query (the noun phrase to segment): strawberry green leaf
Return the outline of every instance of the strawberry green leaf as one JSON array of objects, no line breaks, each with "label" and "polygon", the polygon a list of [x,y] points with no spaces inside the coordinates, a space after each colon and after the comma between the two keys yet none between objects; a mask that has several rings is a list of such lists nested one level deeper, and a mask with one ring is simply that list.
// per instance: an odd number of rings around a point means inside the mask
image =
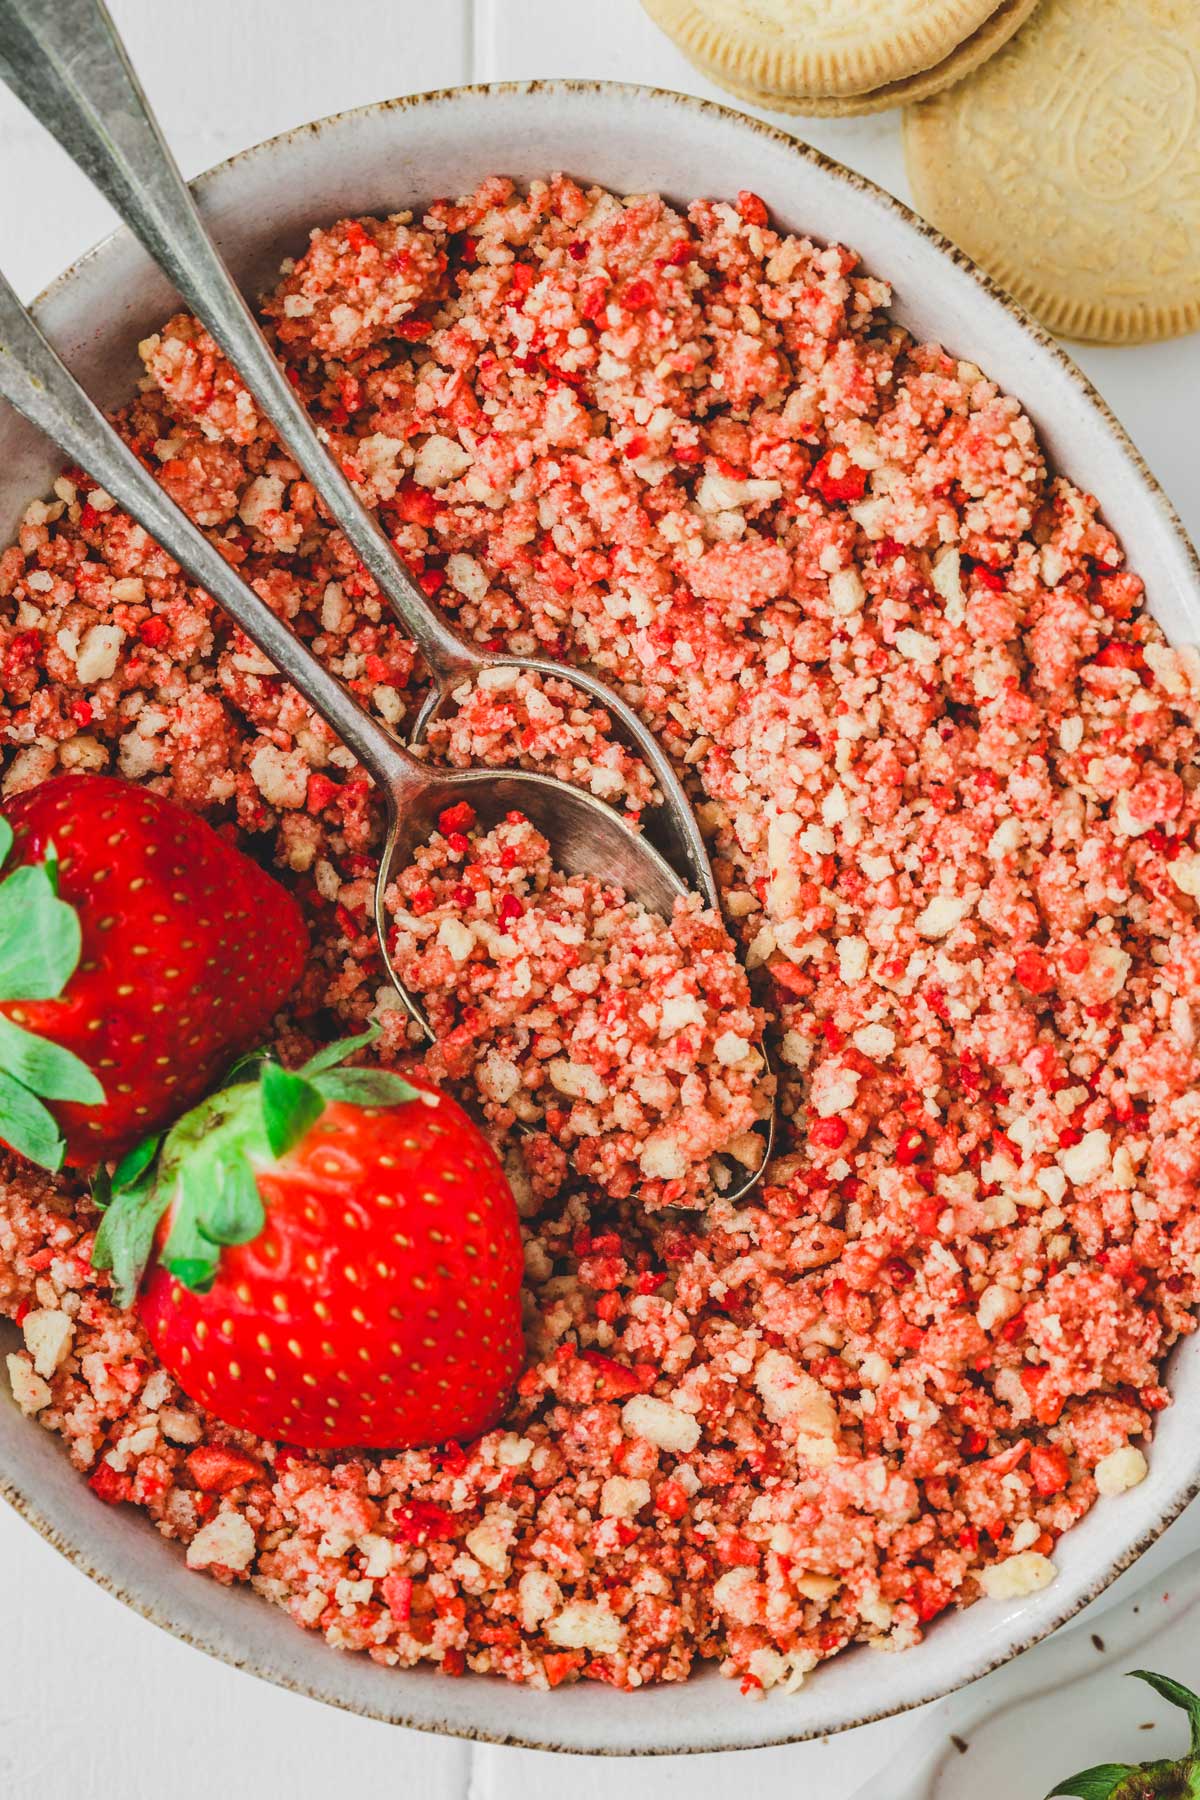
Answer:
[{"label": "strawberry green leaf", "polygon": [[140,1179],[113,1196],[105,1211],[95,1238],[91,1259],[94,1267],[111,1270],[115,1295],[119,1306],[128,1307],[133,1303],[143,1272],[150,1257],[155,1235],[170,1198],[169,1193],[157,1187],[149,1170],[144,1169]]},{"label": "strawberry green leaf", "polygon": [[144,1187],[151,1177],[149,1172],[163,1140],[162,1134],[144,1139],[117,1162],[111,1172],[105,1165],[98,1166],[91,1178],[91,1196],[94,1204],[102,1211],[111,1205],[115,1197],[121,1196],[127,1189]]},{"label": "strawberry green leaf", "polygon": [[174,1201],[170,1230],[159,1260],[182,1285],[202,1293],[211,1287],[219,1269],[221,1246],[246,1243],[261,1233],[266,1217],[254,1174],[255,1163],[267,1157],[260,1089],[256,1081],[222,1089],[180,1121],[165,1140],[157,1180],[172,1192]]},{"label": "strawberry green leaf", "polygon": [[263,1069],[260,1086],[263,1124],[270,1148],[276,1157],[281,1156],[297,1143],[325,1109],[325,1099],[315,1086],[301,1075],[286,1070],[276,1063],[268,1062]]},{"label": "strawberry green leaf", "polygon": [[402,1077],[386,1071],[355,1068],[334,1070],[318,1075],[313,1084],[325,1100],[345,1102],[362,1107],[386,1107],[419,1098],[420,1090]]},{"label": "strawberry green leaf", "polygon": [[233,1245],[251,1241],[262,1229],[265,1222],[265,1212],[252,1169],[237,1147],[227,1146],[213,1160],[213,1183],[202,1204],[199,1226],[204,1236],[218,1245]]},{"label": "strawberry green leaf", "polygon": [[115,1192],[135,1185],[153,1161],[163,1140],[160,1134],[145,1139],[124,1155],[116,1165],[112,1174],[112,1187]]},{"label": "strawberry green leaf", "polygon": [[1129,1671],[1131,1676],[1148,1684],[1168,1702],[1184,1711],[1188,1716],[1191,1734],[1191,1755],[1200,1754],[1200,1696],[1182,1684],[1169,1677],[1142,1669]]},{"label": "strawberry green leaf", "polygon": [[61,1168],[65,1147],[64,1140],[52,1115],[42,1102],[13,1075],[0,1068],[0,1139],[19,1154],[53,1172]]},{"label": "strawberry green leaf", "polygon": [[1069,1778],[1051,1791],[1045,1800],[1055,1800],[1055,1796],[1073,1796],[1077,1800],[1108,1800],[1121,1783],[1138,1771],[1135,1765],[1121,1764],[1096,1765]]},{"label": "strawberry green leaf", "polygon": [[220,1087],[227,1087],[245,1079],[256,1078],[264,1061],[269,1058],[271,1052],[267,1046],[259,1046],[240,1055],[234,1063],[226,1070],[219,1083]]},{"label": "strawberry green leaf", "polygon": [[81,929],[75,910],[59,898],[48,865],[25,865],[18,867],[0,883],[0,999],[49,999],[58,997],[78,964],[81,946]]},{"label": "strawberry green leaf", "polygon": [[351,1055],[373,1043],[380,1035],[379,1025],[372,1025],[359,1035],[334,1041],[317,1052],[302,1066],[299,1072],[305,1079],[310,1079],[342,1063]]},{"label": "strawberry green leaf", "polygon": [[[42,864],[21,864],[0,882],[0,1000],[45,1000],[59,997],[77,966],[81,951],[81,929],[76,910],[58,897],[58,863],[53,847],[48,845]],[[61,1167],[65,1149],[64,1137],[43,1099],[97,1106],[105,1100],[104,1088],[86,1064],[68,1049],[30,1033],[0,1013],[0,1138],[21,1154],[53,1171]],[[0,820],[0,866],[5,861],[15,839],[7,820]]]},{"label": "strawberry green leaf", "polygon": [[0,1062],[6,1071],[34,1094],[46,1099],[93,1105],[102,1103],[105,1096],[101,1083],[82,1060],[63,1046],[25,1031],[0,1014]]},{"label": "strawberry green leaf", "polygon": [[212,1284],[219,1266],[219,1245],[201,1229],[201,1214],[208,1198],[208,1171],[202,1159],[183,1162],[179,1172],[177,1203],[161,1258],[163,1266],[183,1284],[194,1291],[205,1292]]}]

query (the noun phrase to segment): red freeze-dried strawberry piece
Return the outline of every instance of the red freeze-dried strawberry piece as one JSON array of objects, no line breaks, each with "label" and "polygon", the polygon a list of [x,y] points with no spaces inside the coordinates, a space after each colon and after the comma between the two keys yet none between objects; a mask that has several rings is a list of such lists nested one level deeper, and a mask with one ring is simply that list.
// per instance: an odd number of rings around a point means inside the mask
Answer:
[{"label": "red freeze-dried strawberry piece", "polygon": [[1059,1492],[1067,1486],[1070,1476],[1069,1462],[1066,1455],[1060,1447],[1052,1446],[1036,1446],[1030,1451],[1029,1466],[1037,1493],[1043,1497],[1049,1497]]},{"label": "red freeze-dried strawberry piece", "polygon": [[585,1653],[581,1651],[565,1651],[561,1652],[546,1652],[543,1658],[543,1664],[548,1684],[553,1690],[572,1674],[582,1668],[586,1660]]},{"label": "red freeze-dried strawberry piece", "polygon": [[443,1541],[453,1538],[458,1528],[456,1517],[441,1507],[431,1502],[413,1501],[400,1508],[392,1517],[392,1525],[395,1535],[403,1541],[418,1545],[430,1541]]},{"label": "red freeze-dried strawberry piece", "polygon": [[266,1479],[265,1471],[259,1462],[232,1447],[218,1444],[205,1444],[198,1447],[187,1456],[187,1465],[198,1487],[205,1492],[226,1493],[240,1485],[250,1482],[261,1482]]},{"label": "red freeze-dried strawberry piece", "polygon": [[385,1602],[393,1618],[400,1623],[407,1623],[412,1614],[413,1581],[410,1576],[391,1574],[381,1582],[381,1591]]},{"label": "red freeze-dried strawberry piece", "polygon": [[94,1493],[107,1504],[117,1504],[128,1501],[131,1497],[132,1485],[130,1478],[114,1469],[106,1460],[102,1460],[96,1467],[89,1479],[89,1485]]},{"label": "red freeze-dried strawberry piece", "polygon": [[474,810],[467,802],[462,801],[446,809],[439,815],[438,824],[439,830],[445,835],[468,832],[475,823],[476,815]]},{"label": "red freeze-dried strawberry piece", "polygon": [[850,460],[841,450],[828,453],[819,460],[810,473],[809,483],[827,503],[856,502],[862,499],[866,490],[868,472]]},{"label": "red freeze-dried strawberry piece", "polygon": [[763,200],[754,192],[747,190],[739,190],[737,197],[737,209],[742,219],[748,224],[764,228],[768,222],[768,210]]},{"label": "red freeze-dried strawberry piece", "polygon": [[1140,671],[1145,665],[1144,653],[1141,646],[1133,643],[1110,640],[1101,646],[1092,660],[1093,666],[1108,668],[1121,668]]},{"label": "red freeze-dried strawberry piece", "polygon": [[430,527],[434,524],[438,508],[438,502],[433,491],[406,479],[397,490],[390,504],[390,510],[402,521]]},{"label": "red freeze-dried strawberry piece", "polygon": [[624,292],[623,303],[627,309],[637,311],[647,309],[655,303],[656,295],[653,286],[643,279],[637,278],[629,283]]},{"label": "red freeze-dried strawberry piece", "polygon": [[952,1603],[953,1591],[929,1571],[918,1567],[912,1571],[914,1578],[913,1584],[905,1597],[914,1608],[920,1621],[925,1624]]},{"label": "red freeze-dried strawberry piece", "polygon": [[1020,1372],[1020,1379],[1028,1394],[1035,1417],[1040,1424],[1049,1425],[1056,1423],[1063,1410],[1064,1400],[1055,1387],[1052,1371],[1047,1365],[1025,1366]]},{"label": "red freeze-dried strawberry piece", "polygon": [[338,798],[341,792],[340,785],[321,772],[316,770],[308,778],[306,797],[306,806],[311,813],[320,813]]},{"label": "red freeze-dried strawberry piece", "polygon": [[911,1166],[927,1155],[927,1147],[924,1135],[913,1126],[904,1130],[897,1141],[895,1149],[895,1160],[902,1166]]},{"label": "red freeze-dried strawberry piece", "polygon": [[682,1520],[688,1511],[689,1502],[686,1490],[680,1482],[670,1479],[661,1483],[655,1493],[654,1500],[655,1509],[665,1517],[675,1522]]},{"label": "red freeze-dried strawberry piece", "polygon": [[618,1362],[601,1352],[589,1349],[581,1352],[581,1360],[589,1364],[596,1373],[596,1391],[600,1397],[611,1399],[627,1397],[642,1392],[646,1382],[638,1371]]},{"label": "red freeze-dried strawberry piece", "polygon": [[1014,972],[1017,980],[1029,992],[1035,995],[1041,995],[1051,990],[1055,984],[1054,974],[1043,953],[1036,948],[1030,947],[1019,952],[1015,960]]}]

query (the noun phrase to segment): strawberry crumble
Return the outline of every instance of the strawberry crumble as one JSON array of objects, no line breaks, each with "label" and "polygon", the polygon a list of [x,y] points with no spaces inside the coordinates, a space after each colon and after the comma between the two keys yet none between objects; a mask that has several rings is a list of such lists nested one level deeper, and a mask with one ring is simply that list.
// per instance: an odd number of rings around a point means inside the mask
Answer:
[{"label": "strawberry crumble", "polygon": [[[523,1213],[528,1361],[504,1428],[435,1450],[318,1455],[228,1429],[184,1398],[88,1256],[98,1219],[81,1183],[9,1161],[0,1198],[0,1308],[15,1321],[7,1367],[17,1405],[62,1439],[100,1501],[137,1505],[198,1571],[253,1587],[303,1628],[390,1665],[495,1672],[546,1688],[584,1677],[632,1689],[714,1661],[749,1693],[791,1688],[849,1643],[905,1648],[947,1607],[1031,1593],[1055,1579],[1055,1542],[1084,1513],[1142,1480],[1169,1348],[1193,1328],[1200,1266],[1198,656],[1166,645],[1095,501],[1049,470],[1029,419],[973,365],[906,335],[852,251],[774,232],[756,195],[677,208],[652,195],[622,199],[558,176],[522,192],[496,177],[459,202],[317,230],[264,308],[291,378],[423,588],[477,641],[594,665],[659,733],[694,795],[755,1001],[702,914],[623,921],[609,959],[592,953],[600,894],[555,876],[534,833],[514,823],[485,843],[431,847],[420,906],[406,877],[395,896],[400,953],[448,1033],[425,1063],[489,1120]],[[0,557],[0,690],[6,796],[67,770],[122,772],[201,812],[283,878],[304,907],[314,952],[276,1041],[289,1064],[376,1016],[386,1064],[417,1055],[381,965],[368,915],[382,819],[363,770],[245,639],[83,472],[67,471]],[[147,379],[119,428],[172,495],[374,714],[402,733],[428,688],[414,650],[203,329],[180,316],[141,346]],[[497,697],[485,678],[432,744],[449,761],[529,760],[639,813],[652,798],[597,711],[548,686]],[[693,1169],[751,1097],[754,1004],[765,1010],[782,1081],[779,1152],[750,1203],[653,1213],[635,1191],[648,1144],[668,1128]],[[658,971],[635,1054],[606,1045],[604,1002],[637,952]],[[463,858],[516,851],[504,927],[455,894]],[[551,994],[544,1021],[511,1005],[504,935]],[[678,999],[700,1040],[677,1066],[662,1015]],[[579,920],[593,995],[556,973]]]},{"label": "strawberry crumble", "polygon": [[723,1154],[751,1171],[762,1161],[763,1143],[753,1128],[767,1110],[764,1057],[756,1046],[763,1024],[722,923],[702,912],[698,897],[679,901],[670,923],[649,913],[597,879],[568,878],[553,870],[548,842],[518,813],[486,835],[468,832],[473,820],[443,815],[443,826],[393,888],[396,931],[392,947],[399,979],[422,1000],[438,1040],[425,1062],[437,1080],[473,1080],[484,1117],[505,1133],[517,1122],[538,1128],[536,1142],[523,1148],[537,1192],[551,1195],[563,1184],[568,1154],[578,1171],[613,1199],[636,1193],[647,1207],[703,1205],[714,1183],[729,1187],[729,1169],[713,1162]]},{"label": "strawberry crumble", "polygon": [[620,810],[630,824],[639,824],[643,811],[660,799],[651,773],[611,732],[611,721],[604,710],[584,701],[580,690],[569,683],[502,666],[482,670],[474,681],[463,684],[453,692],[451,709],[432,718],[427,739],[435,758],[457,768],[485,765],[499,768],[521,763],[584,789]]}]

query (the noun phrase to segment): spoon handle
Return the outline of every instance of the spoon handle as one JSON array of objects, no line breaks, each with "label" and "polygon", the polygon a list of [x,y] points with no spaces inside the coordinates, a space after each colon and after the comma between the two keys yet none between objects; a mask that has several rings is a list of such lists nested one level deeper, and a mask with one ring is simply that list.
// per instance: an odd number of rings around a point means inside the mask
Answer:
[{"label": "spoon handle", "polygon": [[0,0],[0,76],[105,196],[229,358],[283,444],[321,498],[440,682],[479,667],[483,660],[444,624],[406,573],[388,539],[327,450],[272,353],[254,317],[211,238],[159,128],[102,0]]},{"label": "spoon handle", "polygon": [[428,771],[381,727],[293,634],[154,480],[77,382],[39,330],[4,277],[0,273],[0,394],[54,441],[119,503],[227,612],[287,680],[291,682],[378,781],[403,801],[406,793],[414,796],[429,785]]}]

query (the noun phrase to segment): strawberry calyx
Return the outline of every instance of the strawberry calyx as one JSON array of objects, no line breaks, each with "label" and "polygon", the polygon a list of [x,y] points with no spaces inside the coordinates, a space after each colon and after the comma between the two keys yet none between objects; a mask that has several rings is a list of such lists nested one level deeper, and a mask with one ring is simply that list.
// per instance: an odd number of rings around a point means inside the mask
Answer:
[{"label": "strawberry calyx", "polygon": [[263,1230],[265,1216],[256,1176],[273,1168],[305,1135],[331,1102],[363,1107],[386,1107],[419,1097],[420,1090],[400,1076],[384,1070],[342,1066],[346,1059],[378,1038],[378,1026],[361,1034],[326,1046],[294,1072],[263,1053],[235,1065],[232,1081],[179,1120],[165,1137],[147,1139],[93,1184],[93,1197],[104,1212],[91,1255],[94,1266],[110,1270],[118,1303],[128,1307],[134,1300],[164,1216],[171,1211],[169,1231],[158,1257],[163,1267],[185,1287],[203,1294],[216,1279],[222,1247],[251,1242]]},{"label": "strawberry calyx", "polygon": [[[18,864],[0,883],[0,1010],[0,1043],[0,1139],[19,1154],[53,1172],[61,1168],[66,1148],[62,1132],[46,1100],[92,1105],[104,1102],[105,1091],[93,1071],[70,1050],[23,1027],[21,1002],[60,999],[81,958],[82,934],[78,913],[59,896],[57,859],[53,847],[48,845],[43,862]],[[0,869],[6,862],[15,840],[10,823],[0,815]]]},{"label": "strawberry calyx", "polygon": [[1149,1684],[1159,1695],[1188,1714],[1191,1736],[1189,1753],[1178,1760],[1160,1760],[1139,1764],[1101,1764],[1082,1771],[1056,1786],[1046,1800],[1055,1800],[1055,1796],[1073,1796],[1077,1800],[1200,1800],[1200,1696],[1171,1678],[1142,1669],[1129,1671],[1130,1675]]}]

